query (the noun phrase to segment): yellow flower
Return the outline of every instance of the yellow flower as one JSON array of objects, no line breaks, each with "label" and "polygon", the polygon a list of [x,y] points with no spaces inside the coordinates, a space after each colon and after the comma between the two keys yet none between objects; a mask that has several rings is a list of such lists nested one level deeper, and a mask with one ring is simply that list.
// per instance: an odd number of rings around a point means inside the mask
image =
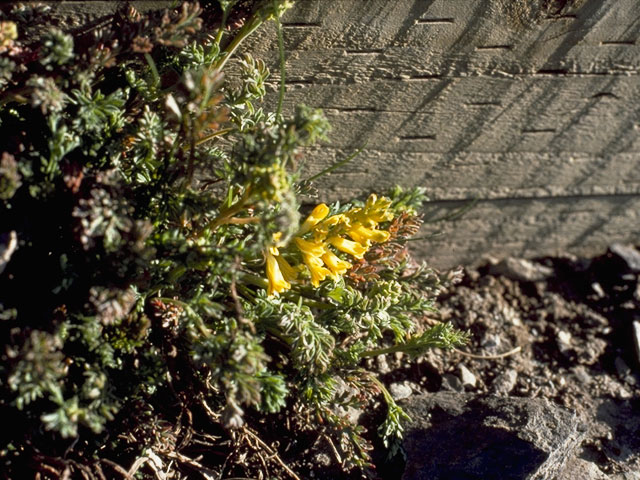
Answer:
[{"label": "yellow flower", "polygon": [[316,206],[311,213],[303,223],[300,228],[298,235],[302,235],[310,230],[315,226],[327,216],[330,210],[327,205],[322,203]]},{"label": "yellow flower", "polygon": [[366,247],[356,242],[348,240],[339,236],[329,237],[328,242],[339,250],[343,252],[347,253],[353,256],[358,259],[362,259],[367,250]]},{"label": "yellow flower", "polygon": [[321,258],[332,273],[334,277],[342,275],[348,271],[352,266],[352,264],[346,261],[339,258],[339,257],[329,250],[328,249]]},{"label": "yellow flower", "polygon": [[393,218],[393,213],[388,211],[392,201],[385,197],[378,198],[375,194],[371,194],[367,200],[364,208],[355,208],[346,213],[353,220],[361,223],[368,228],[375,227],[379,223],[392,220]]},{"label": "yellow flower", "polygon": [[268,280],[268,286],[267,293],[269,296],[276,295],[291,288],[291,284],[285,280],[279,266],[277,259],[277,255],[273,254],[275,247],[269,249],[265,255],[266,259],[266,272]]},{"label": "yellow flower", "polygon": [[294,268],[287,262],[281,254],[275,257],[279,267],[286,281],[291,282],[295,281],[298,277],[298,273],[295,268]]},{"label": "yellow flower", "polygon": [[365,211],[368,218],[373,221],[379,223],[392,220],[393,218],[393,213],[388,211],[388,210],[391,205],[391,200],[385,197],[378,198],[375,194],[371,194],[367,200],[365,206]]},{"label": "yellow flower", "polygon": [[371,228],[367,228],[358,222],[347,230],[347,234],[355,241],[363,245],[369,246],[371,242],[381,243],[387,241],[390,236],[389,232],[382,230],[376,230]]},{"label": "yellow flower", "polygon": [[300,250],[303,254],[310,255],[316,257],[321,257],[326,249],[325,245],[320,242],[313,242],[297,237],[293,239]]},{"label": "yellow flower", "polygon": [[343,214],[338,214],[330,217],[321,222],[313,228],[313,234],[316,241],[321,241],[325,239],[329,234],[330,230],[337,225],[342,224],[349,225],[349,219]]},{"label": "yellow flower", "polygon": [[0,47],[6,48],[13,46],[13,40],[17,39],[18,35],[18,31],[17,26],[14,22],[8,21],[0,22]]},{"label": "yellow flower", "polygon": [[331,271],[324,267],[321,258],[311,255],[303,253],[303,258],[304,262],[308,268],[311,275],[311,282],[314,287],[318,287],[321,281],[323,281],[328,275],[332,275]]}]

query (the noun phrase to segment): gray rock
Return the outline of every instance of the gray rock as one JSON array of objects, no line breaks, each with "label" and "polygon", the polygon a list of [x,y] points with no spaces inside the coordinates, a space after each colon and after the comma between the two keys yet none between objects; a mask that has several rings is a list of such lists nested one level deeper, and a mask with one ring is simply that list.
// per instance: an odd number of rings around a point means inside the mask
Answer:
[{"label": "gray rock", "polygon": [[445,374],[442,378],[442,390],[454,391],[455,392],[460,392],[464,391],[464,387],[460,379],[454,375],[450,374]]},{"label": "gray rock", "polygon": [[543,281],[553,276],[554,272],[552,268],[548,267],[523,259],[512,258],[510,257],[503,260],[496,264],[490,266],[489,271],[490,275],[501,275],[513,280],[531,282]]},{"label": "gray rock", "polygon": [[500,394],[507,394],[511,392],[515,386],[517,382],[518,372],[514,369],[509,369],[497,376],[492,383],[492,388],[493,392]]},{"label": "gray rock", "polygon": [[557,480],[607,480],[610,478],[601,471],[595,463],[583,459],[576,456],[568,461],[561,474],[557,478]]},{"label": "gray rock", "polygon": [[584,436],[584,431],[579,428],[581,422],[575,414],[541,399],[507,398],[448,392],[439,392],[434,394],[416,395],[402,402],[402,406],[413,420],[407,428],[403,444],[407,460],[402,480],[452,480],[456,479],[475,480],[493,479],[510,480],[552,480],[560,473],[567,459],[571,457]]},{"label": "gray rock", "polygon": [[608,480],[640,480],[640,473],[636,472],[623,472],[621,473],[615,474],[608,477]]},{"label": "gray rock", "polygon": [[640,253],[633,247],[620,244],[614,244],[609,247],[609,251],[614,255],[621,259],[625,264],[629,270],[636,273],[640,272]]},{"label": "gray rock", "polygon": [[477,380],[474,374],[464,365],[460,363],[459,367],[460,376],[463,387],[464,386],[476,387]]},{"label": "gray rock", "polygon": [[387,360],[386,355],[380,355],[376,357],[376,365],[378,370],[380,374],[384,374],[388,373],[392,370],[391,369],[388,364]]},{"label": "gray rock", "polygon": [[413,392],[412,388],[408,382],[397,382],[389,385],[389,392],[394,400],[398,401],[407,398],[411,396]]}]

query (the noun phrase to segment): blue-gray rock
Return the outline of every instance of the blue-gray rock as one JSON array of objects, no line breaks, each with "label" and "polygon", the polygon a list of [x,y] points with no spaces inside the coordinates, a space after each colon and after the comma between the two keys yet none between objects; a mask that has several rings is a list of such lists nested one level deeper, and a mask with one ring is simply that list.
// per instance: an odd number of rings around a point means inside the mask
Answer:
[{"label": "blue-gray rock", "polygon": [[439,392],[412,397],[402,402],[402,406],[413,420],[407,429],[403,445],[407,460],[402,480],[552,480],[560,473],[567,459],[572,456],[585,434],[583,423],[574,413],[554,405],[543,399],[508,398],[449,392]]}]

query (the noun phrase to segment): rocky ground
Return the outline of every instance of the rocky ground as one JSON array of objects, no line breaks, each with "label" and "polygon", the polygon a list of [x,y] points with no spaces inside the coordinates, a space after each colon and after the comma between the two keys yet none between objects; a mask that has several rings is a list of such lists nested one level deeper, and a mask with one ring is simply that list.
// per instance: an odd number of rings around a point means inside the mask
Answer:
[{"label": "rocky ground", "polygon": [[[401,357],[389,362],[379,359],[378,367],[393,394],[414,417],[403,446],[407,459],[380,469],[381,476],[388,480],[515,478],[559,480],[586,479],[640,480],[640,254],[634,247],[614,245],[605,254],[591,259],[563,256],[529,261],[518,259],[490,261],[478,269],[466,269],[463,281],[441,297],[442,318],[471,333],[471,340],[464,352],[434,352],[412,363]],[[508,463],[509,458],[521,459],[524,463]]]}]

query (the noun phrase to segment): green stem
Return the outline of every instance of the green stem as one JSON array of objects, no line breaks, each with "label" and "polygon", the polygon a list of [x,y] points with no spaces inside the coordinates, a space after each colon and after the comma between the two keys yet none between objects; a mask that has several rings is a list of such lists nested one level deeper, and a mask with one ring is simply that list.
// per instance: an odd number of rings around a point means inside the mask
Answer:
[{"label": "green stem", "polygon": [[254,17],[249,22],[244,25],[230,43],[226,46],[219,59],[213,66],[214,69],[222,70],[226,63],[233,55],[242,42],[256,30],[258,29],[263,22],[262,18]]},{"label": "green stem", "polygon": [[381,391],[385,400],[385,401],[388,405],[392,405],[395,404],[395,401],[388,390],[386,388],[384,384],[374,376],[372,374],[369,378]]},{"label": "green stem", "polygon": [[234,204],[227,208],[221,210],[220,214],[207,225],[208,229],[215,230],[220,226],[226,223],[235,215],[244,209],[249,199],[250,195],[251,188],[249,185],[245,190],[245,191],[242,197]]},{"label": "green stem", "polygon": [[362,353],[360,355],[361,358],[374,357],[379,355],[383,355],[392,353],[405,351],[406,345],[400,344],[384,348],[369,350]]},{"label": "green stem", "polygon": [[229,12],[229,9],[225,8],[224,10],[223,8],[223,13],[220,26],[215,38],[215,43],[219,46],[221,42]]},{"label": "green stem", "polygon": [[224,135],[228,133],[230,133],[237,129],[234,127],[230,128],[227,128],[219,130],[203,138],[196,141],[194,145],[199,146],[204,143],[216,137]]},{"label": "green stem", "polygon": [[273,4],[277,31],[280,65],[280,86],[279,95],[276,113],[276,118],[280,119],[282,115],[282,110],[285,91],[285,60],[284,41],[282,25],[279,17],[277,14],[277,7],[276,0],[273,0]]}]

